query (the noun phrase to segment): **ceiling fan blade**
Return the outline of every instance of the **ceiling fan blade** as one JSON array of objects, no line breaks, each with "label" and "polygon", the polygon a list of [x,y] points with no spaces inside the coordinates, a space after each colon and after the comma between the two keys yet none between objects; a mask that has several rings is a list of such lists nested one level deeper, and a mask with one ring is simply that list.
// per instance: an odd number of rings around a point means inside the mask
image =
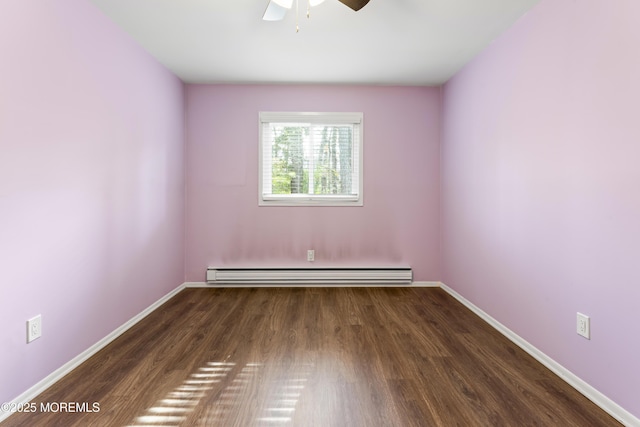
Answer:
[{"label": "ceiling fan blade", "polygon": [[338,0],[342,3],[355,11],[357,11],[364,7],[369,1],[370,0]]},{"label": "ceiling fan blade", "polygon": [[285,16],[288,8],[282,6],[273,1],[270,0],[268,4],[262,19],[266,21],[278,21],[283,20]]}]

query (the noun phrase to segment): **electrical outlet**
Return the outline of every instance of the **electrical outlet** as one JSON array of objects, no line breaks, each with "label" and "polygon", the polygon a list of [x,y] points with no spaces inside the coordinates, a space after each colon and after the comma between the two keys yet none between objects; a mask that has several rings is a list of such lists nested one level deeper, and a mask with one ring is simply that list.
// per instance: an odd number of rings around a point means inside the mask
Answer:
[{"label": "electrical outlet", "polygon": [[27,321],[27,343],[31,342],[37,338],[41,337],[42,333],[42,322],[41,315],[38,315],[28,320]]},{"label": "electrical outlet", "polygon": [[311,249],[307,251],[307,261],[312,262],[314,261],[315,255],[315,251]]},{"label": "electrical outlet", "polygon": [[589,316],[587,316],[578,312],[577,315],[577,333],[582,336],[588,339],[590,339],[590,320]]}]

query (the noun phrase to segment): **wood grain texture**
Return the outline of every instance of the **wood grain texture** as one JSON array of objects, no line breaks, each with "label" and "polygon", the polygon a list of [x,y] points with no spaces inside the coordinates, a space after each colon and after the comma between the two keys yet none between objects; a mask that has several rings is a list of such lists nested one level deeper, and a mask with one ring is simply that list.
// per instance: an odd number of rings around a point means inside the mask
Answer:
[{"label": "wood grain texture", "polygon": [[228,288],[224,289],[185,289],[38,397],[35,404],[58,402],[99,403],[100,412],[42,412],[13,414],[1,427],[22,426],[365,426],[620,426],[616,421],[439,288]]}]

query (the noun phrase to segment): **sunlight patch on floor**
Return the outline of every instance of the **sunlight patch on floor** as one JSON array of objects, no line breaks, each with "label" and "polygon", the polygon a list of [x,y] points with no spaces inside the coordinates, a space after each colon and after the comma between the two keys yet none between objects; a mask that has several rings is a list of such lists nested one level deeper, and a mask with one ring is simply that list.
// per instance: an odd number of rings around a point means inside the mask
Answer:
[{"label": "sunlight patch on floor", "polygon": [[212,389],[213,384],[220,382],[234,367],[235,363],[217,362],[209,362],[204,366],[199,368],[197,372],[193,373],[184,381],[170,392],[154,406],[146,410],[144,415],[136,417],[135,422],[127,427],[157,426],[174,427],[178,426],[187,419],[187,415],[195,409],[201,399],[206,396],[208,391]]},{"label": "sunlight patch on floor", "polygon": [[229,362],[209,362],[204,366],[199,368],[142,415],[135,418],[135,422],[127,427],[159,426],[170,427],[177,427],[184,424],[195,409],[205,397],[211,394],[215,384],[227,380],[226,387],[219,389],[217,398],[205,408],[205,416],[199,419],[206,425],[226,425],[234,419],[248,402],[252,406],[259,405],[253,419],[256,425],[291,425],[299,399],[313,370],[313,363],[291,371],[286,371],[276,379],[264,381],[264,376],[270,376],[269,368],[259,363],[248,363],[241,367]]}]

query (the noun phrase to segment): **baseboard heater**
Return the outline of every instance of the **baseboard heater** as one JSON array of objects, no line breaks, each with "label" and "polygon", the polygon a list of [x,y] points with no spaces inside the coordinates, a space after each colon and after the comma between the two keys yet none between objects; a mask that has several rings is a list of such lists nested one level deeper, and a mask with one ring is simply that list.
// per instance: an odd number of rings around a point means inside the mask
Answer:
[{"label": "baseboard heater", "polygon": [[410,284],[412,280],[412,271],[410,267],[375,268],[363,268],[359,267],[347,268],[327,268],[323,267],[315,268],[217,268],[209,267],[207,271],[206,279],[208,284],[215,284],[265,285],[280,284],[284,285],[305,284],[313,285],[332,284],[360,284],[395,285]]}]

